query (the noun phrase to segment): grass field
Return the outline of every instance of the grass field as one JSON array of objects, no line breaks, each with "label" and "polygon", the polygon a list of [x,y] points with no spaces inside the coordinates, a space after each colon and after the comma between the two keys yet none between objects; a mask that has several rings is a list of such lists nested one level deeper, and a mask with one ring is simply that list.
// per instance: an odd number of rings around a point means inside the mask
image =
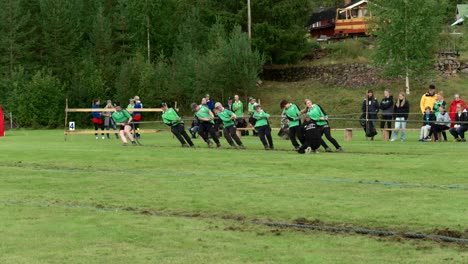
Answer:
[{"label": "grass field", "polygon": [[0,139],[1,151],[0,158],[0,263],[466,263],[468,259],[468,245],[428,239],[415,240],[399,236],[382,237],[341,232],[329,232],[264,226],[253,222],[306,223],[322,226],[360,228],[457,236],[468,240],[468,178],[466,174],[467,143],[418,143],[416,132],[410,133],[406,142],[365,141],[363,133],[356,131],[352,142],[344,142],[342,132],[335,132],[334,136],[343,146],[346,152],[299,155],[291,150],[290,142],[275,138],[276,151],[263,151],[257,137],[242,137],[247,150],[229,150],[223,137],[224,150],[208,149],[199,139],[195,140],[197,149],[182,149],[170,133],[144,134],[141,147],[123,147],[118,140],[95,140],[93,135],[74,136],[64,143],[63,132],[58,130],[31,131],[17,130]]}]

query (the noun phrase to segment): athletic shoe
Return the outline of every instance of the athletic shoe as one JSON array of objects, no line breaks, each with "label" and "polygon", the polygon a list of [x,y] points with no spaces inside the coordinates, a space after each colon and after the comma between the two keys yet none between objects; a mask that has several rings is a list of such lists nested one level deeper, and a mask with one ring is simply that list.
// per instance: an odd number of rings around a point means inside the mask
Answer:
[{"label": "athletic shoe", "polygon": [[326,148],[325,151],[327,152],[331,152],[333,151],[329,148]]},{"label": "athletic shoe", "polygon": [[312,153],[317,154],[319,153],[318,149],[314,150],[313,149]]},{"label": "athletic shoe", "polygon": [[463,138],[459,141],[462,142],[466,142],[466,140],[467,139]]},{"label": "athletic shoe", "polygon": [[305,150],[306,155],[307,154],[310,154],[312,151],[311,147],[307,147]]},{"label": "athletic shoe", "polygon": [[100,137],[96,136],[96,140],[100,139],[98,138]]},{"label": "athletic shoe", "polygon": [[217,143],[217,149],[221,149],[222,147],[220,143]]},{"label": "athletic shoe", "polygon": [[266,150],[270,150],[270,147],[268,146],[264,146],[265,151]]},{"label": "athletic shoe", "polygon": [[421,142],[425,142],[425,140],[424,139],[420,139],[417,141]]},{"label": "athletic shoe", "polygon": [[135,146],[138,144],[134,141],[132,141],[132,145]]},{"label": "athletic shoe", "polygon": [[207,142],[208,146],[208,148],[211,148],[213,144],[212,142],[208,140]]},{"label": "athletic shoe", "polygon": [[128,146],[128,144],[127,143],[123,143],[123,146]]},{"label": "athletic shoe", "polygon": [[234,144],[233,146],[232,144],[231,149],[237,149],[237,148]]},{"label": "athletic shoe", "polygon": [[196,146],[195,145],[191,145],[190,148],[196,148]]},{"label": "athletic shoe", "polygon": [[454,142],[460,142],[461,140],[462,139],[456,138],[455,137]]},{"label": "athletic shoe", "polygon": [[340,146],[337,150],[336,148],[336,152],[343,152],[343,150]]},{"label": "athletic shoe", "polygon": [[295,146],[295,151],[298,151],[300,148],[300,146]]},{"label": "athletic shoe", "polygon": [[239,145],[239,149],[245,149],[245,146],[243,145]]},{"label": "athletic shoe", "polygon": [[103,141],[105,138],[103,135],[102,137]]},{"label": "athletic shoe", "polygon": [[182,144],[182,148],[187,148],[190,147],[186,144]]}]

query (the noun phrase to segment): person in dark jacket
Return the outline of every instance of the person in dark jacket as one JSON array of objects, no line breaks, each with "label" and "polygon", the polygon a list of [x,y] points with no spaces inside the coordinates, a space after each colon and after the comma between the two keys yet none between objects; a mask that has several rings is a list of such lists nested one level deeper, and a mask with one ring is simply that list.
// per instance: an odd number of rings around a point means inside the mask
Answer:
[{"label": "person in dark jacket", "polygon": [[[385,91],[384,89],[384,97],[381,101],[380,106],[381,111],[382,109],[381,119],[384,121],[381,121],[380,126],[381,129],[385,128],[385,123],[387,126],[387,128],[391,128],[392,124],[391,120],[393,119],[393,110],[394,106],[393,97],[390,90],[386,89]],[[389,137],[391,137],[393,131],[389,131]]]},{"label": "person in dark jacket", "polygon": [[391,140],[392,141],[396,141],[399,132],[401,129],[401,135],[400,140],[403,141],[405,140],[406,132],[406,121],[408,118],[410,107],[408,100],[406,98],[405,93],[401,92],[400,92],[398,96],[398,98],[394,106],[395,126],[395,132]]},{"label": "person in dark jacket", "polygon": [[450,128],[449,132],[454,136],[454,140],[458,142],[464,142],[466,141],[464,136],[464,132],[468,130],[468,124],[467,124],[463,122],[468,122],[468,112],[464,109],[462,104],[458,103],[456,106],[456,110],[455,121],[454,127]]},{"label": "person in dark jacket", "polygon": [[431,126],[436,119],[435,114],[431,111],[431,107],[427,106],[426,105],[424,116],[423,114],[423,118],[424,122],[422,128],[421,126],[421,130],[419,142],[426,142],[426,140],[430,139],[430,135],[429,137]]},{"label": "person in dark jacket", "polygon": [[373,135],[369,135],[368,131],[373,130],[375,130],[375,126],[377,117],[377,113],[379,112],[379,104],[377,100],[374,96],[374,92],[372,90],[368,90],[367,96],[364,100],[361,107],[362,111],[362,118],[364,118],[366,123],[365,124],[364,129],[366,133],[366,137],[370,137],[372,142],[374,139],[374,135],[375,137],[376,133],[373,133]]}]

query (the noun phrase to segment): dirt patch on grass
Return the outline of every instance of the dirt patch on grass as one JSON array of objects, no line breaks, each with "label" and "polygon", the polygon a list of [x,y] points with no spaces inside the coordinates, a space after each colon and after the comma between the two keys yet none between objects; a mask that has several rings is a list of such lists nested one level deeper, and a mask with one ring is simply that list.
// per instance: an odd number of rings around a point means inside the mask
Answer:
[{"label": "dirt patch on grass", "polygon": [[310,220],[306,218],[302,217],[300,217],[293,220],[294,225],[295,224],[302,225],[322,225],[324,224],[321,220],[317,219]]},{"label": "dirt patch on grass", "polygon": [[461,238],[463,237],[463,233],[459,231],[455,230],[452,230],[448,228],[444,229],[433,229],[435,230],[433,232],[437,235],[450,237],[457,238]]}]

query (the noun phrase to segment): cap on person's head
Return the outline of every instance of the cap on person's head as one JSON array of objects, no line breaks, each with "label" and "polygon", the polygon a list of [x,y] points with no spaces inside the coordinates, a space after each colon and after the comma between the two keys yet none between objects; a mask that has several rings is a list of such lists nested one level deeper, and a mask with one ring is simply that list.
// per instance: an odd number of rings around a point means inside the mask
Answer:
[{"label": "cap on person's head", "polygon": [[216,102],[214,106],[216,108],[220,107],[221,106],[223,105],[219,102]]},{"label": "cap on person's head", "polygon": [[248,97],[250,98],[247,100],[251,101],[255,98],[251,97]]},{"label": "cap on person's head", "polygon": [[192,112],[195,112],[198,105],[196,104],[198,103],[193,103],[192,102],[191,107]]},{"label": "cap on person's head", "polygon": [[282,100],[281,100],[280,104],[280,108],[283,109],[286,105],[286,104],[290,103],[285,99],[284,99]]},{"label": "cap on person's head", "polygon": [[432,89],[436,89],[435,85],[431,84],[430,86],[429,84],[429,89],[434,90]]},{"label": "cap on person's head", "polygon": [[256,110],[261,107],[260,104],[255,104],[254,103],[253,108]]},{"label": "cap on person's head", "polygon": [[161,107],[167,107],[167,104],[164,102],[162,102],[161,105]]},{"label": "cap on person's head", "polygon": [[232,97],[228,97],[228,100],[232,100]]},{"label": "cap on person's head", "polygon": [[121,106],[120,102],[115,102],[114,105],[114,107],[120,107]]},{"label": "cap on person's head", "polygon": [[130,102],[134,102],[136,100],[134,98],[130,98],[129,100]]}]

